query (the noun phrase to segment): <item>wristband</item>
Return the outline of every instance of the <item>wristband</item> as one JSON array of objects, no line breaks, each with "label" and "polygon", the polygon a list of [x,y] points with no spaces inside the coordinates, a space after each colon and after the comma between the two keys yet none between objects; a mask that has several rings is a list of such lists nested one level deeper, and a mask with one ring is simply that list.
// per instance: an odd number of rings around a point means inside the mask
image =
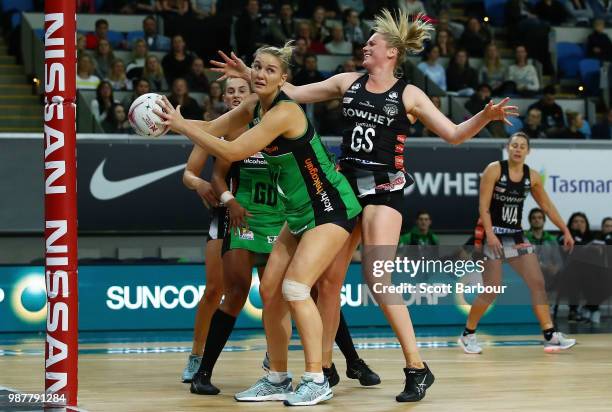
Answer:
[{"label": "wristband", "polygon": [[234,199],[234,195],[229,191],[224,191],[220,196],[220,201],[224,204],[228,204],[226,203],[233,199]]}]

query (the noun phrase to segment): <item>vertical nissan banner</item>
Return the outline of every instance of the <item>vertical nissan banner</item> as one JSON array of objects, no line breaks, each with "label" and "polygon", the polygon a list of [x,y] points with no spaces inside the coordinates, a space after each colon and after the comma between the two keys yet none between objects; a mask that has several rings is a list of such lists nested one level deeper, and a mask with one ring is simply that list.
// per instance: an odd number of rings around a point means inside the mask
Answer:
[{"label": "vertical nissan banner", "polygon": [[45,347],[45,390],[50,400],[53,394],[57,394],[61,404],[77,406],[78,320],[77,243],[76,168],[76,136],[75,125],[76,105],[76,9],[75,0],[45,0],[45,83],[44,135],[45,223],[45,270],[47,297],[47,331]]}]

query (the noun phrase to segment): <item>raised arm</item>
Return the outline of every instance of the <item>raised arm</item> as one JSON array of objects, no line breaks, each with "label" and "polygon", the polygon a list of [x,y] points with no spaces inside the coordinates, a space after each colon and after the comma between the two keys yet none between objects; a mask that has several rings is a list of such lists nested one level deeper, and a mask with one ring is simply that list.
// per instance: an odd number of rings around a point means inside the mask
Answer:
[{"label": "raised arm", "polygon": [[486,105],[484,109],[469,119],[457,125],[449,119],[435,106],[427,95],[417,87],[409,84],[404,90],[403,97],[403,102],[408,114],[416,117],[424,124],[426,128],[432,131],[448,143],[456,145],[461,143],[473,137],[490,122],[496,120],[502,120],[507,124],[511,125],[506,116],[518,116],[517,107],[505,105],[510,98],[506,98],[494,105],[492,100]]},{"label": "raised arm", "polygon": [[535,201],[546,215],[550,218],[551,222],[557,226],[563,234],[564,244],[567,248],[573,247],[574,241],[573,237],[559,213],[557,209],[548,196],[544,188],[541,177],[537,171],[530,169],[531,193]]},{"label": "raised arm", "polygon": [[[323,81],[301,86],[296,86],[286,82],[281,89],[291,98],[299,103],[303,104],[321,102],[340,98],[349,86],[358,78],[363,75],[360,73],[342,73],[333,76]],[[220,80],[230,77],[240,77],[251,83],[251,69],[240,59],[232,52],[229,57],[221,51],[218,51],[223,61],[210,60],[212,65],[217,66],[211,69],[222,74]]]}]

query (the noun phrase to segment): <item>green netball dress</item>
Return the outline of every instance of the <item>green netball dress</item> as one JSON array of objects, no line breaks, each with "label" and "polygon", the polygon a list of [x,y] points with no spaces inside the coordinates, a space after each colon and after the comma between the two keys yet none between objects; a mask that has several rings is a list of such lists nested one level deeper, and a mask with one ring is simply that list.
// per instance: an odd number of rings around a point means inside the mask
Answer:
[{"label": "green netball dress", "polygon": [[[361,207],[346,178],[336,170],[335,164],[310,121],[306,118],[307,128],[303,135],[293,140],[279,136],[261,151],[267,162],[271,177],[276,186],[285,211],[285,218],[292,233],[297,234],[326,223],[335,223],[345,227],[347,222],[356,217],[361,211]],[[273,102],[272,107],[279,104],[297,104],[281,91]],[[260,121],[260,104],[256,104],[253,125]]]},{"label": "green netball dress", "polygon": [[[233,163],[228,174],[230,187],[235,198],[239,204],[253,215],[245,218],[249,228],[241,228],[237,233],[232,229],[228,228],[224,238],[223,251],[234,249],[245,249],[257,253],[269,254],[285,221],[282,202],[278,198],[278,193],[272,181],[267,166],[267,162],[259,152],[246,159]],[[229,221],[229,208],[225,218]]]}]

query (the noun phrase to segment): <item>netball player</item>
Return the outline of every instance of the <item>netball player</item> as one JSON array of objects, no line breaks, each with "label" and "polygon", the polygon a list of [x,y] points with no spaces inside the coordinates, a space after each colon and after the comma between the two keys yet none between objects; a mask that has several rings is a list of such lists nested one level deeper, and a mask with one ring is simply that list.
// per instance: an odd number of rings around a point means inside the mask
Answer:
[{"label": "netball player", "polygon": [[[333,341],[338,323],[340,291],[351,256],[361,236],[365,249],[383,245],[393,260],[402,224],[401,206],[403,189],[407,183],[403,160],[404,144],[410,123],[418,119],[429,129],[451,144],[458,144],[474,136],[491,121],[502,120],[509,124],[506,116],[518,116],[516,107],[507,105],[507,98],[497,104],[489,103],[483,110],[458,126],[444,116],[421,90],[395,75],[407,52],[420,52],[432,26],[419,16],[411,23],[406,13],[400,12],[395,17],[385,8],[375,19],[374,33],[363,48],[364,56],[363,65],[367,73],[341,73],[321,82],[296,87],[287,83],[282,87],[289,97],[300,103],[312,103],[342,98],[344,126],[340,163],[341,172],[347,177],[364,210],[360,222],[342,250],[319,282],[319,307],[324,327],[324,366],[331,369]],[[395,399],[400,402],[421,400],[425,395],[425,389],[433,383],[434,377],[420,357],[412,324],[407,308],[402,304],[394,305],[381,302],[380,306],[397,336],[404,354],[406,382],[404,389]],[[221,52],[224,62],[212,62],[223,76],[249,78],[249,68],[233,53],[230,58]],[[371,273],[365,273],[366,279],[371,279]]]},{"label": "netball player", "polygon": [[[570,348],[576,344],[575,339],[569,339],[555,329],[550,313],[543,275],[532,245],[524,238],[521,223],[525,198],[530,192],[541,209],[561,231],[564,237],[564,248],[569,249],[573,248],[574,242],[569,230],[545,191],[540,175],[524,163],[529,151],[529,137],[521,131],[511,136],[507,145],[508,160],[493,162],[486,167],[481,177],[479,202],[480,220],[484,229],[486,244],[484,248],[485,255],[483,279],[484,285],[501,286],[503,260],[507,261],[515,271],[522,276],[530,290],[533,309],[541,327],[544,337],[544,351],[554,352]],[[464,332],[457,342],[467,354],[478,354],[483,351],[476,338],[476,329],[479,321],[495,297],[494,293],[482,294],[478,296],[472,304]]]},{"label": "netball player", "polygon": [[[193,376],[200,366],[202,354],[213,314],[219,305],[223,289],[223,271],[221,259],[221,249],[223,241],[226,208],[219,205],[213,189],[210,183],[199,176],[206,165],[208,154],[198,146],[194,145],[186,166],[183,177],[183,182],[188,188],[197,192],[207,207],[212,206],[208,240],[205,251],[206,273],[206,287],[205,292],[198,305],[194,325],[194,334],[191,353],[183,372],[182,381],[187,383],[191,382]],[[226,107],[231,110],[239,105],[245,97],[251,93],[249,83],[241,79],[229,79],[226,83],[223,97]]]},{"label": "netball player", "polygon": [[[268,260],[260,286],[260,292],[264,306],[263,317],[270,360],[270,373],[260,379],[254,387],[235,396],[238,401],[284,399],[286,405],[313,405],[333,397],[329,383],[322,370],[322,323],[317,307],[310,295],[311,288],[339,251],[351,232],[361,208],[346,178],[336,170],[332,159],[300,106],[280,90],[286,80],[292,48],[287,46],[281,49],[273,47],[260,48],[255,55],[252,82],[256,95],[248,97],[238,108],[201,127],[185,121],[180,114],[180,108],[174,109],[165,98],[159,102],[164,111],[155,110],[174,131],[187,136],[212,154],[232,162],[249,157],[261,150],[283,203],[286,222],[278,237]],[[291,378],[287,372],[287,332],[284,327],[289,311],[297,327],[305,354],[305,372],[297,388],[292,392]],[[250,123],[254,126],[233,141],[226,141],[216,138]],[[210,377],[196,374],[193,379],[203,384],[209,384]],[[228,323],[236,320],[227,318]]]}]

